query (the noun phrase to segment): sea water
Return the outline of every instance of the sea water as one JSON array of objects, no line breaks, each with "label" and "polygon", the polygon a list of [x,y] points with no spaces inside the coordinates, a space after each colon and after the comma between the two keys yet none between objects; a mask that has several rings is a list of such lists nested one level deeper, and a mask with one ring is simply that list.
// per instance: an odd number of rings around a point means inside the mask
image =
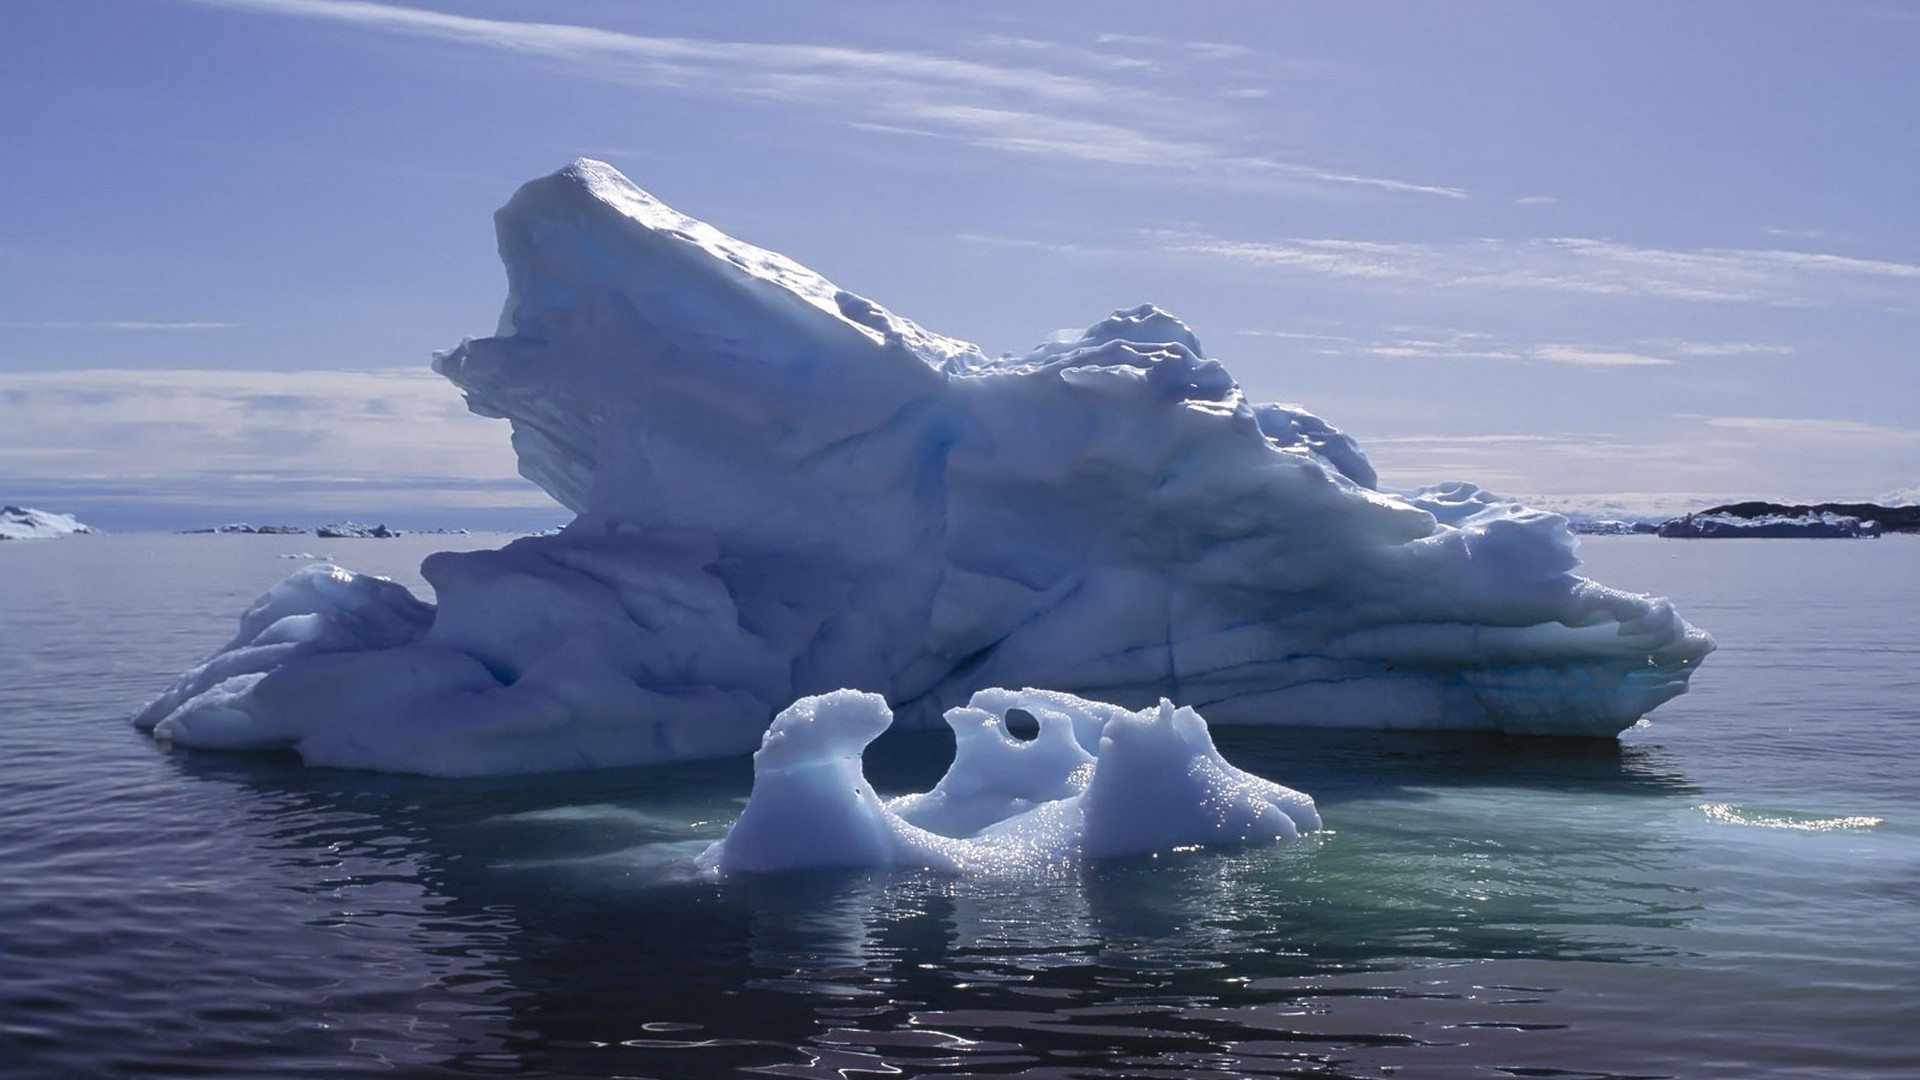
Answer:
[{"label": "sea water", "polygon": [[[441,547],[498,545],[502,537],[321,540],[307,537],[125,535],[0,544],[0,1074],[12,1076],[795,1076],[1912,1076],[1920,1066],[1920,541],[1588,539],[1582,551],[1595,578],[1668,596],[1721,643],[1683,696],[1617,742],[1216,728],[1220,748],[1235,764],[1315,794],[1331,831],[1303,842],[1244,851],[1168,853],[1010,879],[842,872],[723,883],[697,876],[689,862],[736,815],[751,781],[746,760],[529,778],[450,781],[304,768],[293,756],[171,752],[128,727],[124,715],[227,636],[250,598],[315,554],[418,586],[419,558]],[[886,740],[868,766],[883,792],[924,789],[941,773],[950,744],[933,735]]]}]

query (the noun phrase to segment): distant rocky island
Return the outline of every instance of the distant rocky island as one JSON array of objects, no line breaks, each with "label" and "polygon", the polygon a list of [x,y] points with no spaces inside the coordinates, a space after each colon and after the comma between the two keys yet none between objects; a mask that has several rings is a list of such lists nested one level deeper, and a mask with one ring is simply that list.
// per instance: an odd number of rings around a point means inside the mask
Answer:
[{"label": "distant rocky island", "polygon": [[1598,519],[1569,514],[1569,524],[1572,532],[1583,535],[1652,535],[1661,523],[1644,520]]},{"label": "distant rocky island", "polygon": [[1920,505],[1891,506],[1878,503],[1852,503],[1788,504],[1756,500],[1720,505],[1665,520],[1602,519],[1570,514],[1571,531],[1585,535],[1655,535],[1668,538],[1875,538],[1887,533],[1920,534]]},{"label": "distant rocky island", "polygon": [[1659,524],[1656,535],[1673,538],[1791,537],[1806,538],[1875,538],[1887,532],[1920,533],[1920,505],[1892,507],[1874,503],[1781,504],[1757,500],[1718,506]]},{"label": "distant rocky island", "polygon": [[[182,534],[306,535],[313,535],[325,539],[356,538],[384,539],[400,537],[408,533],[383,524],[367,525],[354,522],[340,522],[312,528],[288,525],[256,525],[248,523],[233,523],[205,528],[182,530]],[[438,535],[468,535],[470,530],[462,528],[453,529],[438,528],[412,531],[417,534]]]},{"label": "distant rocky island", "polygon": [[73,535],[94,533],[98,531],[70,515],[12,505],[0,506],[0,541],[26,539],[47,539]]}]

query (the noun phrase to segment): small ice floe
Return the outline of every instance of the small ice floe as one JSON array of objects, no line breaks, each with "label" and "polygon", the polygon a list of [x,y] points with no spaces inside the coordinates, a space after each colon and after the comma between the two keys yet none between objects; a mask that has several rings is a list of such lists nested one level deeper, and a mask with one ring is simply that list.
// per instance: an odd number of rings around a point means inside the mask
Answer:
[{"label": "small ice floe", "polygon": [[[863,749],[891,725],[893,716],[881,695],[844,689],[801,699],[778,715],[754,757],[754,790],[736,825],[700,857],[701,866],[727,875],[818,868],[917,867],[944,873],[996,873],[1099,857],[1156,852],[1202,845],[1243,845],[1292,839],[1322,827],[1311,797],[1235,768],[1220,756],[1199,713],[1167,702],[1137,712],[1052,691],[986,689],[944,715],[956,738],[955,761],[929,792],[881,799],[860,767]],[[1038,732],[1026,740],[1010,732],[1006,718],[1017,708],[1038,720]]]}]

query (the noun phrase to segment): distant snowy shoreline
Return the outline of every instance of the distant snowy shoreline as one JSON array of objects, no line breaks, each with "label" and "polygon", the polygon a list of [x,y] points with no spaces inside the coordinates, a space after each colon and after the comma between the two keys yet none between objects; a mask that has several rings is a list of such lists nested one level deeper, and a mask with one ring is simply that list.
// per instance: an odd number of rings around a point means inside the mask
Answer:
[{"label": "distant snowy shoreline", "polygon": [[1920,533],[1920,505],[1889,506],[1877,503],[1850,503],[1788,504],[1758,501],[1749,501],[1715,506],[1671,518],[1603,519],[1568,511],[1572,531],[1586,535],[1657,535],[1664,538],[1874,538],[1888,533]]},{"label": "distant snowy shoreline", "polygon": [[230,523],[211,527],[177,530],[181,534],[307,535],[313,535],[323,539],[361,538],[382,539],[396,538],[410,533],[433,535],[471,535],[471,530],[464,528],[441,528],[406,530],[393,529],[384,523],[369,525],[349,521],[311,527],[271,524]]}]

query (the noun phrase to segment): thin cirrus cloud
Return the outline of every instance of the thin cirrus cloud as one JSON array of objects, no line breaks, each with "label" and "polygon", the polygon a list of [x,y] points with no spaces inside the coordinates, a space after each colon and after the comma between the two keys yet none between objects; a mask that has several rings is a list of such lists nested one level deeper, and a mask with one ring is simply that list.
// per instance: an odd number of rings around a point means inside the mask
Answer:
[{"label": "thin cirrus cloud", "polygon": [[[1393,485],[1431,484],[1464,476],[1524,498],[1535,507],[1632,516],[1667,516],[1713,504],[1757,497],[1798,502],[1875,497],[1879,490],[1858,485],[1920,444],[1920,429],[1846,419],[1675,414],[1664,433],[1628,436],[1618,432],[1427,434],[1368,438],[1363,444],[1384,480]],[[1666,488],[1621,493],[1617,485],[1624,474],[1654,481]],[[1878,501],[1896,502],[1908,493],[1892,490]],[[1767,463],[1757,483],[1752,463]]]},{"label": "thin cirrus cloud", "polygon": [[1848,419],[1763,416],[1688,416],[1683,417],[1716,429],[1758,433],[1766,435],[1797,438],[1920,442],[1920,428]]},{"label": "thin cirrus cloud", "polygon": [[1536,361],[1585,367],[1633,367],[1670,365],[1674,362],[1667,358],[1619,349],[1567,343],[1518,344],[1497,346],[1474,346],[1453,342],[1413,339],[1361,346],[1352,351],[1381,358],[1397,359]]},{"label": "thin cirrus cloud", "polygon": [[1341,335],[1257,329],[1239,331],[1241,336],[1268,338],[1304,342],[1302,348],[1317,355],[1368,357],[1387,360],[1444,361],[1541,362],[1591,368],[1616,368],[1666,366],[1676,362],[1669,357],[1640,351],[1634,348],[1586,343],[1502,341],[1485,332],[1446,331],[1378,340],[1368,340]]},{"label": "thin cirrus cloud", "polygon": [[198,331],[232,329],[238,324],[219,321],[158,321],[136,320],[85,320],[81,321],[17,321],[0,324],[9,329],[59,331]]},{"label": "thin cirrus cloud", "polygon": [[1249,48],[1239,44],[1205,41],[1170,42],[1154,36],[1111,32],[1096,34],[1095,41],[1099,44],[1137,47],[1160,52],[1172,47],[1210,60],[1221,60],[1248,56],[1252,52]]},{"label": "thin cirrus cloud", "polygon": [[[192,484],[197,476],[214,486],[235,475],[265,476],[295,488],[323,474],[375,486],[397,484],[392,462],[406,461],[419,477],[444,479],[450,491],[507,481],[517,470],[505,427],[467,414],[457,391],[427,371],[262,371],[63,369],[0,373],[0,476],[44,490],[86,488],[143,479]],[[546,497],[516,481],[507,497],[538,503]]]},{"label": "thin cirrus cloud", "polygon": [[1255,156],[1227,156],[1202,141],[1158,136],[1106,121],[1055,116],[1042,113],[965,104],[920,106],[914,118],[933,127],[903,128],[860,121],[851,122],[864,129],[922,136],[940,136],[941,130],[964,132],[974,145],[1012,153],[1065,156],[1081,161],[1169,169],[1185,174],[1208,175],[1259,184],[1271,192],[1273,181],[1295,180],[1319,184],[1464,200],[1470,197],[1465,189],[1348,173]]},{"label": "thin cirrus cloud", "polygon": [[1469,289],[1540,290],[1589,295],[1722,303],[1752,303],[1787,307],[1860,306],[1902,311],[1915,311],[1920,265],[1789,250],[1720,248],[1666,249],[1575,237],[1510,240],[1485,238],[1442,243],[1392,243],[1339,239],[1236,240],[1200,234],[1159,231],[1147,235],[1164,253],[1222,260],[1253,267],[1399,285]]},{"label": "thin cirrus cloud", "polygon": [[1661,366],[1673,363],[1670,359],[1623,350],[1557,343],[1550,343],[1532,347],[1529,351],[1529,358],[1548,362],[1590,367],[1616,367]]},{"label": "thin cirrus cloud", "polygon": [[[868,132],[945,138],[1001,153],[1050,156],[1092,164],[1177,166],[1178,175],[1240,185],[1293,181],[1278,191],[1306,197],[1332,191],[1365,191],[1454,199],[1469,197],[1464,189],[1290,161],[1243,149],[1246,135],[1215,107],[1188,100],[1168,58],[1207,65],[1246,54],[1242,47],[1210,42],[1181,43],[1150,60],[1023,39],[979,38],[974,44],[1002,49],[1017,46],[1021,56],[1076,63],[1086,72],[1074,73],[915,51],[652,36],[586,26],[486,18],[359,0],[196,0],[204,4],[271,15],[316,19],[564,63],[567,71],[627,85],[779,103],[800,102]],[[1097,35],[1095,45],[1119,48],[1139,43],[1129,35]],[[1169,76],[1148,88],[1131,77],[1165,67]],[[1215,127],[1214,140],[1198,133]]]},{"label": "thin cirrus cloud", "polygon": [[1674,355],[1690,357],[1777,356],[1792,355],[1795,351],[1791,346],[1775,343],[1753,342],[1705,342],[1666,340],[1653,344],[1663,351]]}]

